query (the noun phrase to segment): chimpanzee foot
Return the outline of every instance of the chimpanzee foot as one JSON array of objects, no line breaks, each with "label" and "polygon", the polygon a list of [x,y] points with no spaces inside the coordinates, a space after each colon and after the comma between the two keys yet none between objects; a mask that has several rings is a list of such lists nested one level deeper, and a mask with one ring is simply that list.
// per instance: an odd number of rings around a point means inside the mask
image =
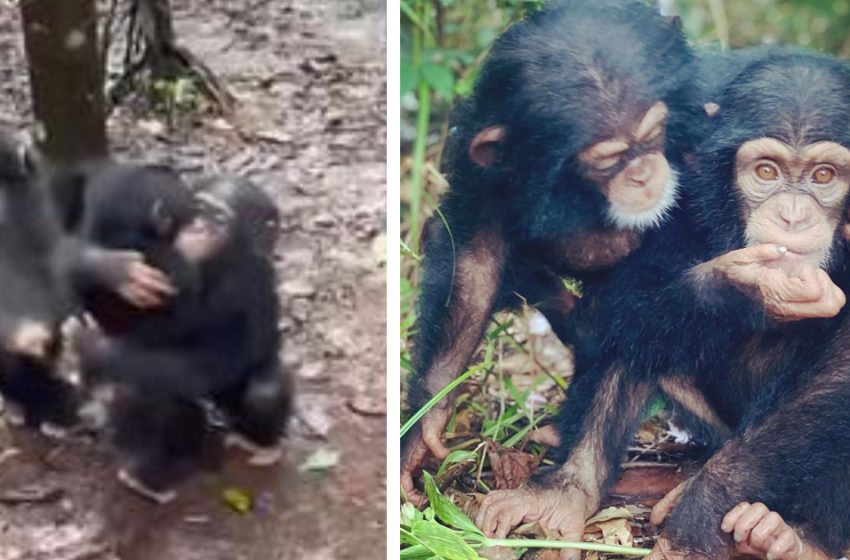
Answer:
[{"label": "chimpanzee foot", "polygon": [[225,446],[229,448],[234,447],[250,454],[247,463],[252,466],[263,467],[271,466],[279,463],[283,457],[283,448],[278,444],[267,446],[262,446],[251,440],[242,434],[231,432],[225,437]]},{"label": "chimpanzee foot", "polygon": [[438,459],[444,459],[450,452],[441,439],[450,415],[450,410],[448,406],[441,407],[437,406],[428,411],[420,420],[419,425],[414,433],[408,433],[402,446],[400,480],[402,489],[407,500],[418,507],[424,505],[426,501],[424,494],[415,489],[414,482],[414,475],[431,454]]},{"label": "chimpanzee foot", "polygon": [[815,546],[803,540],[793,528],[787,524],[779,514],[770,510],[762,503],[751,504],[742,501],[725,515],[720,528],[727,533],[732,533],[738,552],[768,560],[827,560],[831,557]]},{"label": "chimpanzee foot", "polygon": [[[512,529],[523,523],[538,522],[543,528],[556,534],[562,540],[581,541],[584,533],[585,523],[588,514],[589,498],[585,492],[573,485],[562,488],[548,489],[523,487],[515,490],[494,491],[487,495],[476,517],[476,524],[489,536],[496,538],[505,538]],[[576,559],[580,558],[580,550],[561,549],[561,559]]]},{"label": "chimpanzee foot", "polygon": [[117,475],[118,479],[125,487],[143,497],[160,505],[164,505],[170,503],[178,496],[175,490],[159,490],[152,488],[126,469],[120,469]]}]

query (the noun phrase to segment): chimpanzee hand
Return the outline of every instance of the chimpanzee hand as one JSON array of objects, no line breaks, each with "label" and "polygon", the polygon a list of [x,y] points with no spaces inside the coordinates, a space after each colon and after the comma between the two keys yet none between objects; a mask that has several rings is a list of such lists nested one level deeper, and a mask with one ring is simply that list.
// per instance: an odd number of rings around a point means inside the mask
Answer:
[{"label": "chimpanzee hand", "polygon": [[[556,534],[561,540],[581,541],[584,533],[585,521],[598,504],[592,504],[586,492],[574,485],[569,485],[564,487],[549,489],[530,487],[524,487],[514,490],[502,490],[490,492],[485,498],[476,517],[476,525],[489,536],[497,538],[505,538],[512,529],[523,523],[538,522],[543,528]],[[581,551],[572,549],[561,549],[559,557],[563,560],[579,560]]]},{"label": "chimpanzee hand", "polygon": [[450,415],[449,407],[438,404],[423,416],[414,430],[408,433],[403,444],[401,462],[401,485],[409,501],[418,506],[424,504],[424,496],[415,489],[413,481],[413,475],[427,456],[429,452],[439,459],[443,459],[449,454],[449,450],[443,445],[441,438]]},{"label": "chimpanzee hand", "polygon": [[86,253],[86,260],[91,268],[95,270],[100,281],[119,295],[130,304],[139,308],[150,308],[160,306],[171,296],[175,294],[176,290],[168,278],[163,272],[148,265],[144,261],[144,256],[140,253],[132,251],[97,249],[89,249]]},{"label": "chimpanzee hand", "polygon": [[720,528],[727,533],[732,533],[738,552],[763,559],[776,560],[829,560],[830,556],[815,546],[808,543],[799,536],[795,529],[788,525],[779,514],[770,510],[762,503],[751,504],[747,502],[741,502],[726,514]]},{"label": "chimpanzee hand", "polygon": [[763,244],[736,250],[716,258],[698,267],[704,270],[711,270],[761,303],[767,315],[779,321],[792,321],[810,318],[825,318],[835,316],[846,303],[845,294],[832,282],[827,273],[820,269],[804,264],[791,267],[777,267],[788,252],[774,244]]}]

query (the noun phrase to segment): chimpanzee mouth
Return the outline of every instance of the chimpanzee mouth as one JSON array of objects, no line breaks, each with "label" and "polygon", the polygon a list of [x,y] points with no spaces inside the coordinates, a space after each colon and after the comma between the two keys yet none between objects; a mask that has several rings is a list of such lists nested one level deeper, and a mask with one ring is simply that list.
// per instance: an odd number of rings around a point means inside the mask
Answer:
[{"label": "chimpanzee mouth", "polygon": [[671,210],[675,207],[678,195],[679,173],[671,166],[669,170],[667,181],[655,205],[648,209],[639,211],[627,210],[614,203],[609,205],[608,214],[608,221],[618,229],[645,230],[660,227],[667,219]]}]

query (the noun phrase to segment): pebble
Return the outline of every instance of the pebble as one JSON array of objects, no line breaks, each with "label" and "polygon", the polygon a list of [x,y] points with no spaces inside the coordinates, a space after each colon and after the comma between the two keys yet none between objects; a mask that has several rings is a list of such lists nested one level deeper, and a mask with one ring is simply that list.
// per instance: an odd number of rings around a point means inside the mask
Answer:
[{"label": "pebble", "polygon": [[316,293],[316,288],[311,282],[304,278],[298,278],[284,282],[281,286],[281,291],[288,296],[298,298],[312,298]]}]

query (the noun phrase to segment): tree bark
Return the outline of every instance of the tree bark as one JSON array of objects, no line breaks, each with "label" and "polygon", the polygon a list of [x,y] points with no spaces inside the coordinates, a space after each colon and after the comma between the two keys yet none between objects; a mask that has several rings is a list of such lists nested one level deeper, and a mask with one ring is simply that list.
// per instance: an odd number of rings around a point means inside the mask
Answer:
[{"label": "tree bark", "polygon": [[26,52],[28,56],[33,107],[38,129],[37,142],[49,160],[55,163],[64,163],[104,156],[107,152],[107,143],[101,55],[98,50],[96,0],[22,0],[20,4],[23,21]]}]

